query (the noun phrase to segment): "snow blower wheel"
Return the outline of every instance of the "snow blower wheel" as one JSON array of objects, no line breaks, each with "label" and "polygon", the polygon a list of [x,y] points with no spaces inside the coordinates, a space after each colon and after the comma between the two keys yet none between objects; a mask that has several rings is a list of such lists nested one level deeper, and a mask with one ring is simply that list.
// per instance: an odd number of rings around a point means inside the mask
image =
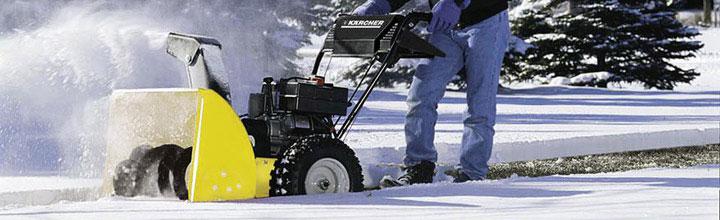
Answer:
[{"label": "snow blower wheel", "polygon": [[359,162],[353,151],[345,144],[342,141],[332,138],[320,136],[311,136],[300,139],[283,152],[281,156],[275,162],[273,171],[271,172],[270,189],[270,196],[277,196],[311,194],[330,193],[357,192],[361,191],[365,188],[362,183],[363,178]]}]

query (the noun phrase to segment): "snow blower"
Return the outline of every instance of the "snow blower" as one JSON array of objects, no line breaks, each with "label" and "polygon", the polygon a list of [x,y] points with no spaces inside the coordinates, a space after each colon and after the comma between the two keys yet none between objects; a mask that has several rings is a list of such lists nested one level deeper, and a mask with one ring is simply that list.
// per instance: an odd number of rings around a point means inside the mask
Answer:
[{"label": "snow blower", "polygon": [[[429,21],[431,14],[414,12],[407,15],[363,16],[339,16],[316,59],[311,77],[295,77],[276,80],[270,77],[264,78],[261,91],[250,95],[247,116],[238,116],[230,104],[231,96],[220,54],[221,44],[213,38],[172,33],[167,38],[167,52],[184,63],[187,69],[189,88],[116,90],[112,92],[102,194],[106,196],[168,195],[196,202],[237,200],[285,195],[355,192],[364,190],[362,170],[354,151],[342,141],[382,74],[402,58],[428,58],[445,54],[411,31],[419,21]],[[370,58],[372,63],[380,62],[380,69],[370,80],[367,87],[353,105],[352,101],[360,86],[356,87],[348,99],[349,90],[324,81],[317,71],[327,53],[331,57],[355,57]]]}]

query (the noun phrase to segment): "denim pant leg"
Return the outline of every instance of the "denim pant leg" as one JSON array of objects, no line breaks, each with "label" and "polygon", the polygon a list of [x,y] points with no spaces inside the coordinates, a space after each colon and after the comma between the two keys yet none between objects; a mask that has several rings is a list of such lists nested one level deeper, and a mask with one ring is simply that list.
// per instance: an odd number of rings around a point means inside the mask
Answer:
[{"label": "denim pant leg", "polygon": [[416,69],[410,89],[408,93],[407,102],[409,109],[405,119],[406,156],[404,160],[405,165],[414,165],[424,161],[437,162],[437,153],[434,146],[434,129],[437,119],[437,106],[444,93],[447,84],[462,67],[463,58],[463,52],[459,46],[447,32],[435,33],[429,36],[429,42],[444,52],[446,57],[436,57],[428,60],[424,60]]},{"label": "denim pant leg", "polygon": [[507,46],[509,34],[508,12],[502,12],[482,22],[464,29],[459,35],[465,37],[467,41],[465,52],[465,65],[467,73],[467,100],[468,108],[464,115],[464,128],[460,161],[463,171],[472,179],[484,179],[489,170],[487,163],[491,155],[492,150],[496,112],[496,95],[503,58]]}]

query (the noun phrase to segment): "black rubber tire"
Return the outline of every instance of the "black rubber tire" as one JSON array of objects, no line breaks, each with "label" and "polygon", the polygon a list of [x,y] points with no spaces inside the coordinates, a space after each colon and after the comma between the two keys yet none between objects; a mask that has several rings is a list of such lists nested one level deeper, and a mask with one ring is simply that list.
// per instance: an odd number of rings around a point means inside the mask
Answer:
[{"label": "black rubber tire", "polygon": [[309,168],[317,161],[323,158],[332,158],[340,162],[345,168],[350,179],[350,192],[358,192],[364,190],[362,170],[354,151],[341,141],[336,139],[319,135],[315,135],[302,138],[297,141],[281,153],[274,164],[274,168],[271,172],[270,189],[269,196],[301,195],[305,194],[304,182]]}]

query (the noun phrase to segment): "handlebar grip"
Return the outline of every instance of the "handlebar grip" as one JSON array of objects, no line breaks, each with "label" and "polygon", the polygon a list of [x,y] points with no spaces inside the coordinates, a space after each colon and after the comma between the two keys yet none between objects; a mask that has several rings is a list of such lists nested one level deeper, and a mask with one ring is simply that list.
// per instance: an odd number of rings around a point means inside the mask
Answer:
[{"label": "handlebar grip", "polygon": [[406,15],[406,18],[411,19],[417,21],[425,21],[430,22],[433,16],[433,14],[432,13],[424,12],[411,12]]}]

